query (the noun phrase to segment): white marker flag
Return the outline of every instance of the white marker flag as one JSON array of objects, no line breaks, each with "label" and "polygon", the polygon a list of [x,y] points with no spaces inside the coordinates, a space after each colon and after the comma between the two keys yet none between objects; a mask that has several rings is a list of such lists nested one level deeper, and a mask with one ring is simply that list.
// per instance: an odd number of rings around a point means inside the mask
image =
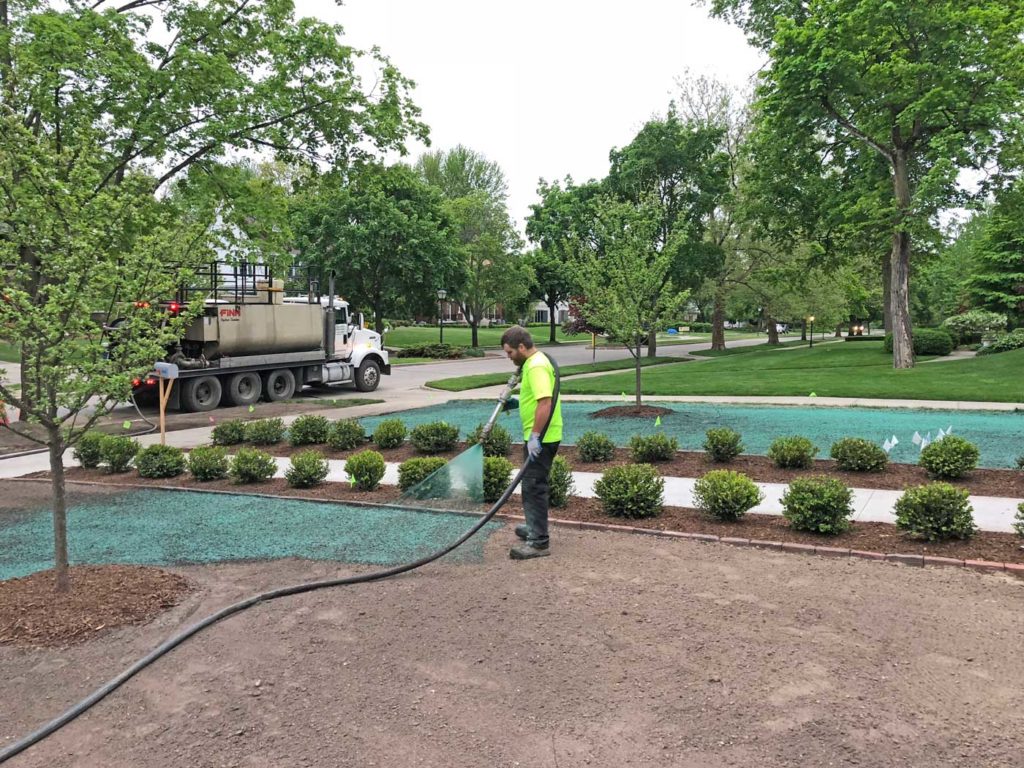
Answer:
[{"label": "white marker flag", "polygon": [[899,440],[898,440],[896,435],[894,434],[891,439],[891,445],[894,446],[898,444],[899,444]]},{"label": "white marker flag", "polygon": [[886,439],[882,445],[884,451],[888,454],[893,447],[893,445],[890,440]]},{"label": "white marker flag", "polygon": [[922,441],[922,437],[920,436],[919,432],[915,431],[912,440],[913,444],[920,446]]}]

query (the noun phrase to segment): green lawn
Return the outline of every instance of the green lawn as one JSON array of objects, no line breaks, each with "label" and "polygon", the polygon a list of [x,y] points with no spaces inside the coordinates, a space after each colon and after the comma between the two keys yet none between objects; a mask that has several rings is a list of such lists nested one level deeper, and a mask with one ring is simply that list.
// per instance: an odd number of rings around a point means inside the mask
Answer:
[{"label": "green lawn", "polygon": [[19,354],[19,350],[14,346],[5,341],[0,340],[0,362],[18,362],[20,359]]},{"label": "green lawn", "polygon": [[[1024,350],[955,361],[922,363],[910,370],[892,370],[890,356],[882,351],[881,343],[861,342],[854,344],[831,344],[784,352],[763,350],[730,356],[697,365],[681,364],[661,367],[643,374],[643,392],[647,395],[723,395],[806,396],[813,392],[818,396],[1010,402],[1024,402]],[[633,379],[627,372],[564,383],[562,391],[567,394],[616,394],[631,390]]]},{"label": "green lawn", "polygon": [[[728,347],[724,350],[713,350],[709,349],[692,352],[693,355],[703,357],[726,357],[741,354],[745,354],[760,351],[765,351],[773,349],[788,348],[803,346],[807,346],[809,342],[798,339],[791,339],[783,342],[780,345],[769,347],[766,340],[763,345],[752,345],[740,347]],[[815,344],[827,343],[829,342],[820,342],[816,340]]]},{"label": "green lawn", "polygon": [[[384,339],[385,345],[389,347],[404,347],[438,343],[439,339],[439,329],[435,326],[422,326],[420,327],[400,327],[387,332]],[[445,325],[444,334],[444,343],[461,346],[471,346],[471,330],[467,327]],[[497,328],[480,328],[478,332],[478,340],[481,347],[500,347],[500,338],[508,326]],[[560,327],[556,327],[556,339],[561,343],[590,343],[590,336],[565,336]],[[537,343],[544,344],[548,343],[549,331],[547,327],[532,327],[528,329]],[[599,339],[599,344],[604,340]]]},{"label": "green lawn", "polygon": [[[449,378],[427,382],[428,386],[450,391],[461,391],[470,389],[503,384],[507,382],[510,374],[483,374]],[[564,366],[560,370],[562,376],[625,369],[633,369],[636,361],[632,358],[623,359],[587,364]],[[645,366],[671,363],[675,358],[658,357],[654,358],[641,358],[641,365]]]}]

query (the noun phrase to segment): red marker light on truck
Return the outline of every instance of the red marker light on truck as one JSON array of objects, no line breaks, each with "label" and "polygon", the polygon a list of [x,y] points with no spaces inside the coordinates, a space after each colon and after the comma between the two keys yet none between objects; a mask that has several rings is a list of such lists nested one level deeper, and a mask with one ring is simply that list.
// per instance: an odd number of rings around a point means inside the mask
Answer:
[{"label": "red marker light on truck", "polygon": [[142,382],[140,378],[134,378],[132,382],[132,387],[136,387],[140,386]]}]

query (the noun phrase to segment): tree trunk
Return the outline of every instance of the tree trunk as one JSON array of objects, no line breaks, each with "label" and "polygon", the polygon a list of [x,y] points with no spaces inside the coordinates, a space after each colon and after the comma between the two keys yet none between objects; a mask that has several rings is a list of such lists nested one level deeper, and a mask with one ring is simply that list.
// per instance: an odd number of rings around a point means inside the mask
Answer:
[{"label": "tree trunk", "polygon": [[656,357],[657,353],[657,342],[656,337],[657,333],[656,329],[652,329],[648,334],[647,355],[650,359]]},{"label": "tree trunk", "polygon": [[469,321],[471,330],[471,344],[472,348],[476,348],[479,346],[478,341],[478,326],[479,322],[475,317]]},{"label": "tree trunk", "polygon": [[724,320],[725,314],[724,297],[720,291],[716,291],[714,299],[714,304],[712,316],[712,329],[711,350],[726,350],[724,330]]},{"label": "tree trunk", "polygon": [[638,408],[642,405],[641,392],[641,339],[638,334],[635,340],[635,403]]},{"label": "tree trunk", "polygon": [[70,587],[67,538],[65,480],[63,462],[64,445],[59,428],[48,428],[48,435],[53,503],[53,521],[56,586],[56,592],[67,592]]},{"label": "tree trunk", "polygon": [[770,316],[767,316],[768,345],[780,345],[776,320]]},{"label": "tree trunk", "polygon": [[556,335],[556,312],[557,302],[547,303],[549,310],[549,323],[550,325],[549,344],[555,344],[557,340]]},{"label": "tree trunk", "polygon": [[885,333],[891,332],[892,326],[891,297],[891,254],[886,254],[882,261],[882,279],[883,295],[882,299],[883,307],[883,329]]},{"label": "tree trunk", "polygon": [[909,300],[910,233],[904,228],[902,220],[909,215],[911,203],[907,151],[899,148],[895,153],[893,172],[895,197],[901,214],[901,220],[893,234],[890,277],[890,288],[891,332],[893,336],[893,368],[898,369],[905,369],[914,367]]},{"label": "tree trunk", "polygon": [[838,323],[835,332],[835,338],[842,338],[842,335],[843,323]]},{"label": "tree trunk", "polygon": [[375,331],[379,334],[383,336],[385,324],[384,322],[383,309],[380,305],[375,304],[373,308],[375,320]]},{"label": "tree trunk", "polygon": [[807,321],[802,319],[801,326],[801,341],[808,341],[807,332]]}]

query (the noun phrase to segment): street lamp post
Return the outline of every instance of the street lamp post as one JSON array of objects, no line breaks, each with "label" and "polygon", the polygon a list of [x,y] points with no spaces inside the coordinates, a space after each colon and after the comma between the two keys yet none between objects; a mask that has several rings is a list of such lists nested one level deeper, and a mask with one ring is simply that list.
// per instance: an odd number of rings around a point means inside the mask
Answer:
[{"label": "street lamp post", "polygon": [[808,317],[809,325],[810,326],[809,331],[809,348],[813,348],[813,331],[814,315]]},{"label": "street lamp post", "polygon": [[439,289],[437,292],[437,296],[439,303],[439,343],[443,345],[443,302],[447,295],[447,291],[443,289]]}]

